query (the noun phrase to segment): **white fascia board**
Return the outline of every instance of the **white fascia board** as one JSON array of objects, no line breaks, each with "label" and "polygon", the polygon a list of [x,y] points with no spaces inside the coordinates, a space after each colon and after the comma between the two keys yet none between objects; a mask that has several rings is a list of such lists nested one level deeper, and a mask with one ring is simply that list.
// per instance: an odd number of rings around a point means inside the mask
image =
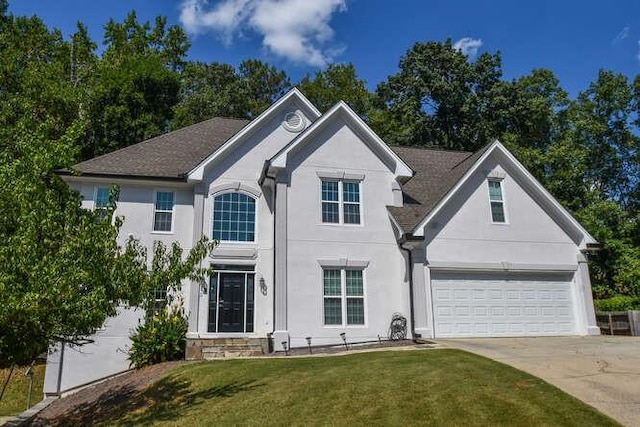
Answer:
[{"label": "white fascia board", "polygon": [[396,155],[382,139],[343,101],[341,101],[336,104],[318,120],[316,121],[272,159],[270,163],[273,167],[280,168],[285,168],[288,160],[288,154],[306,141],[314,134],[325,126],[335,116],[342,114],[361,132],[363,136],[371,141],[374,145],[380,149],[383,154],[393,161],[395,168],[394,173],[396,177],[410,178],[414,174],[411,169],[400,157]]},{"label": "white fascia board", "polygon": [[392,214],[389,212],[387,212],[390,219],[394,227],[397,231],[395,234],[397,239],[399,240],[405,234],[403,229]]},{"label": "white fascia board", "polygon": [[429,223],[455,195],[459,190],[478,169],[483,162],[497,150],[504,155],[507,160],[529,183],[538,194],[547,200],[551,205],[555,209],[573,225],[583,236],[583,240],[579,246],[586,247],[587,244],[598,243],[593,237],[538,181],[498,140],[495,140],[487,150],[463,176],[458,182],[437,205],[412,231],[413,236],[424,236],[424,229]]},{"label": "white fascia board", "polygon": [[204,176],[204,172],[207,166],[212,162],[241,143],[247,137],[260,127],[260,125],[275,113],[279,108],[282,105],[292,98],[297,98],[308,111],[304,111],[312,121],[316,120],[322,115],[317,109],[298,89],[294,87],[288,92],[232,137],[217,150],[202,161],[193,169],[187,175],[187,182],[201,182]]}]

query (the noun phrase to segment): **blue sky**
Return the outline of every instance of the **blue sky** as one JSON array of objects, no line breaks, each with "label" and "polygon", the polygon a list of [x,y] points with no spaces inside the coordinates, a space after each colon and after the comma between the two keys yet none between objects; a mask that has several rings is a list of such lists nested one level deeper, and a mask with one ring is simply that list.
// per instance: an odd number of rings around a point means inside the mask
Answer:
[{"label": "blue sky", "polygon": [[574,96],[596,78],[598,70],[602,68],[624,73],[632,79],[640,70],[640,2],[636,0],[619,0],[612,2],[589,0],[484,1],[406,0],[165,0],[10,0],[9,12],[18,15],[38,15],[50,26],[60,28],[66,36],[74,31],[78,19],[87,25],[94,40],[101,43],[103,26],[111,17],[120,22],[131,9],[135,9],[141,21],[152,20],[158,15],[166,15],[170,23],[184,26],[192,43],[189,59],[237,64],[246,58],[258,58],[285,70],[294,82],[308,72],[313,73],[328,62],[351,62],[370,89],[397,71],[399,58],[416,42],[450,38],[469,54],[500,51],[502,55],[504,76],[509,79],[526,74],[534,68],[550,68],[560,80],[561,86]]}]

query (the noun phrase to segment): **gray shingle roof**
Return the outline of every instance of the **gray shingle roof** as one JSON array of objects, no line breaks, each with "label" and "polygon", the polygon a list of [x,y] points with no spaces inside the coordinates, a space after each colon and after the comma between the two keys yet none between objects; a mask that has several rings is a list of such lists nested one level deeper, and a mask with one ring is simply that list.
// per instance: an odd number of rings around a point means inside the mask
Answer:
[{"label": "gray shingle roof", "polygon": [[87,175],[105,175],[175,179],[181,179],[210,154],[215,151],[247,124],[247,120],[223,118],[216,117],[145,141],[98,157],[77,164],[73,168]]},{"label": "gray shingle roof", "polygon": [[462,177],[482,155],[491,144],[487,146],[475,153],[455,151],[449,151],[419,148],[403,147],[396,146],[391,148],[415,171],[415,175],[402,186],[404,207],[387,207],[404,232],[410,233],[436,206],[449,192]]}]

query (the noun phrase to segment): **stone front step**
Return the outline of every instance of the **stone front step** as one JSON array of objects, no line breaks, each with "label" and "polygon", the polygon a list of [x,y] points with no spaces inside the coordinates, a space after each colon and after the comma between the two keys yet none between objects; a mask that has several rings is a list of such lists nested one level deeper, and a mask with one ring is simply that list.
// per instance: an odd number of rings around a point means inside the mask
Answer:
[{"label": "stone front step", "polygon": [[201,338],[197,339],[187,338],[186,352],[185,356],[186,360],[208,360],[222,358],[246,357],[261,356],[269,352],[268,338]]}]

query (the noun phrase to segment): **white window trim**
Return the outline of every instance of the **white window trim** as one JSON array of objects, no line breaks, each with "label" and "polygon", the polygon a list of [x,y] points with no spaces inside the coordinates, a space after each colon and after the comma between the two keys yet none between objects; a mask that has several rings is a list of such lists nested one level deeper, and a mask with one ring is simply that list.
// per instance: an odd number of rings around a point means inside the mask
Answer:
[{"label": "white window trim", "polygon": [[[487,180],[487,196],[489,200],[489,212],[490,220],[493,225],[509,225],[509,220],[507,212],[506,203],[505,191],[504,186],[504,179],[496,177],[489,177]],[[491,205],[492,202],[501,202],[504,218],[504,222],[495,221],[494,222]],[[496,182],[500,185],[501,195],[501,201],[491,200],[491,196],[490,191],[489,182]]]},{"label": "white window trim", "polygon": [[[323,328],[332,329],[362,329],[368,327],[367,292],[366,279],[366,273],[364,268],[347,268],[335,266],[320,268],[321,280],[321,290],[322,296],[321,313],[321,323]],[[330,296],[326,297],[324,294],[324,270],[340,270],[341,286],[341,293],[340,297],[341,301],[342,317],[342,323],[338,325],[329,325],[325,324],[325,319],[324,306],[325,298],[339,298],[336,296]],[[363,293],[362,297],[347,297],[346,292],[346,270],[357,270],[362,272],[363,289]],[[362,298],[363,302],[364,323],[351,325],[347,324],[347,298]]]},{"label": "white window trim", "polygon": [[[153,196],[153,211],[151,229],[151,234],[163,234],[167,235],[174,234],[175,228],[176,205],[177,195],[175,190],[167,189],[160,189],[154,189]],[[156,210],[157,194],[159,193],[173,193],[173,204],[171,212],[172,215],[171,220],[171,230],[167,231],[159,230],[155,230],[155,218],[156,212],[170,212],[167,210]]]},{"label": "white window trim", "polygon": [[[362,175],[353,175],[354,179],[348,178],[342,178],[328,177],[327,174],[323,174],[317,173],[320,178],[319,194],[320,206],[320,224],[327,226],[336,226],[359,227],[364,226],[364,219],[362,179],[356,179],[364,176]],[[344,202],[344,193],[343,186],[344,182],[358,183],[359,202],[357,203],[360,207],[359,211],[360,217],[360,223],[344,223],[344,204],[357,204],[354,202]],[[339,222],[324,222],[322,215],[322,204],[323,202],[338,203],[338,208]],[[333,182],[338,182],[338,201],[325,201],[322,197],[322,181]]]},{"label": "white window trim", "polygon": [[254,236],[254,241],[223,240],[218,240],[220,246],[232,245],[233,246],[247,245],[256,246],[259,238],[258,230],[259,206],[259,200],[261,193],[257,192],[257,194],[252,191],[249,191],[245,188],[239,189],[220,186],[220,190],[211,193],[210,212],[209,219],[210,223],[209,230],[209,235],[210,239],[214,240],[213,233],[215,210],[215,198],[228,193],[240,193],[252,198],[255,202]]}]

